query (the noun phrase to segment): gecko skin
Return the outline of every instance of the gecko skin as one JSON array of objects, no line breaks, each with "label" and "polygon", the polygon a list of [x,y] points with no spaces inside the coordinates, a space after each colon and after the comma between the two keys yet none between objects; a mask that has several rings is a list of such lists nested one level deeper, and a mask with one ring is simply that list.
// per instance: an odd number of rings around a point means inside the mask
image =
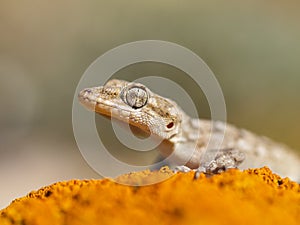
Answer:
[{"label": "gecko skin", "polygon": [[254,168],[266,166],[270,167],[275,172],[282,176],[286,176],[294,180],[300,181],[300,158],[295,152],[284,145],[276,143],[265,137],[259,136],[243,129],[239,129],[232,125],[223,122],[206,120],[191,118],[173,101],[156,94],[140,83],[131,83],[126,81],[113,79],[109,81],[103,86],[88,88],[81,91],[78,96],[79,100],[85,107],[102,115],[115,118],[119,120],[130,124],[145,132],[151,133],[164,140],[160,148],[162,155],[166,157],[172,154],[170,158],[175,165],[178,165],[178,170],[187,171],[194,168],[198,173],[202,172],[211,173],[218,173],[230,168],[238,167],[240,169]]}]

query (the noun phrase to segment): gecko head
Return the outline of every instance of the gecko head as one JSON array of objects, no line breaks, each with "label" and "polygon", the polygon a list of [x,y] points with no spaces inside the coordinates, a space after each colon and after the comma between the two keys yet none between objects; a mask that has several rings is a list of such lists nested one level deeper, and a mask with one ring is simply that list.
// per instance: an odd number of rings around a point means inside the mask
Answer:
[{"label": "gecko head", "polygon": [[103,86],[83,89],[79,94],[79,99],[81,103],[89,109],[103,115],[115,118],[139,128],[144,131],[154,134],[163,139],[169,139],[179,133],[181,128],[182,112],[175,102],[169,99],[160,96],[152,92],[145,86],[139,83],[132,83],[120,80],[110,80]]}]

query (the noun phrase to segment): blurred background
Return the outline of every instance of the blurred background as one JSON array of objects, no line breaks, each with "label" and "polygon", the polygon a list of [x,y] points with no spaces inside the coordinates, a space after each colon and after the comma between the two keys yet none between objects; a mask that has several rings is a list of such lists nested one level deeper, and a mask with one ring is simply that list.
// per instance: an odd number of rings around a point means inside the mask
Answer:
[{"label": "blurred background", "polygon": [[[186,47],[198,54],[208,65],[217,77],[223,90],[227,104],[228,122],[285,143],[295,149],[300,149],[299,135],[300,131],[300,29],[299,1],[294,0],[280,1],[273,0],[261,1],[257,0],[247,1],[230,0],[224,1],[207,0],[193,1],[168,0],[162,1],[107,1],[101,0],[79,1],[47,1],[35,0],[11,1],[1,0],[0,5],[0,179],[0,208],[7,206],[12,200],[40,187],[62,180],[100,178],[87,164],[82,157],[76,145],[72,130],[72,102],[77,84],[86,69],[98,56],[119,45],[129,42],[147,39],[155,39],[173,42]],[[146,63],[130,66],[118,72],[115,77],[130,80],[142,75],[163,75],[170,78],[183,73],[169,66],[153,63]],[[205,98],[189,79],[178,78],[183,87],[188,87],[190,96],[196,101],[199,114],[208,119],[210,115]],[[108,122],[100,118],[98,122],[102,128],[107,126]],[[104,139],[110,139],[108,134]]]}]

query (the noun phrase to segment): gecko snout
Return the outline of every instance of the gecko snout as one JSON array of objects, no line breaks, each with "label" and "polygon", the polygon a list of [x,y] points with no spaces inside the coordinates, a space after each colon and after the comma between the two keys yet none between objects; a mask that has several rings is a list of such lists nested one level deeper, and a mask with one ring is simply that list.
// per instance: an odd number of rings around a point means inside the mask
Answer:
[{"label": "gecko snout", "polygon": [[88,101],[92,101],[96,100],[94,99],[96,95],[95,94],[95,90],[92,88],[87,88],[83,89],[83,90],[79,92],[78,97],[79,99],[84,101],[84,100]]}]

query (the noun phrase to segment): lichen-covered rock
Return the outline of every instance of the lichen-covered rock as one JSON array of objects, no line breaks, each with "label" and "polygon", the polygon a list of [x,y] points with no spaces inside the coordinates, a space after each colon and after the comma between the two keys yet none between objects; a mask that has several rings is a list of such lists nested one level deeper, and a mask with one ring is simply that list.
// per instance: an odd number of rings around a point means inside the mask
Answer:
[{"label": "lichen-covered rock", "polygon": [[[74,180],[66,182],[60,182],[31,193],[25,197],[16,200],[8,207],[0,212],[0,225],[7,225],[17,224],[24,225],[63,225],[124,224],[215,224],[265,224],[299,224],[300,218],[300,185],[285,178],[283,179],[271,172],[268,168],[250,169],[245,171],[231,170],[208,178],[201,174],[200,179],[193,180],[194,172],[173,174],[168,168],[164,168],[157,172],[144,171],[124,175],[116,179],[119,183],[110,179],[96,180]],[[153,185],[141,186],[142,184],[157,179],[165,178],[171,176],[164,181]],[[133,186],[119,184],[124,182],[132,184]]]}]

